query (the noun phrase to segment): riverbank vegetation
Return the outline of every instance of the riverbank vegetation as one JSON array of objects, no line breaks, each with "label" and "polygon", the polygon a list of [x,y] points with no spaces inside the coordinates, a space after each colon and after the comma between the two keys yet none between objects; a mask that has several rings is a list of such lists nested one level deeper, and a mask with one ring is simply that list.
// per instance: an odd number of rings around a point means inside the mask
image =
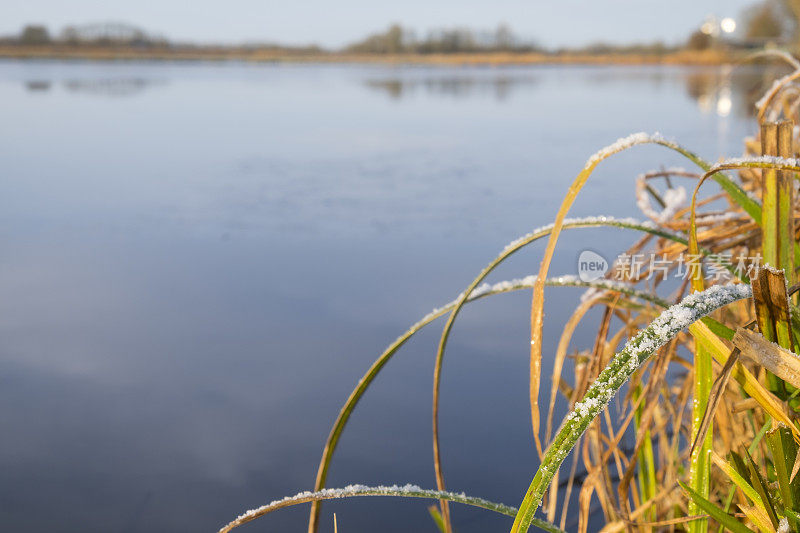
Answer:
[{"label": "riverbank vegetation", "polygon": [[[282,499],[241,514],[221,530],[226,531],[287,506],[311,502],[308,533],[319,530],[321,500],[366,496],[400,496],[440,500],[428,510],[441,532],[458,530],[458,510],[450,504],[472,505],[508,516],[511,533],[527,531],[531,526],[550,532],[564,531],[568,515],[578,515],[578,532],[664,531],[766,533],[800,532],[800,319],[797,272],[800,262],[797,198],[800,136],[800,62],[787,53],[772,51],[761,54],[791,66],[791,73],[777,80],[758,103],[752,137],[744,139],[742,156],[711,162],[677,142],[657,134],[636,133],[614,142],[589,157],[569,188],[553,223],[536,229],[508,244],[451,302],[433,310],[388,346],[361,378],[339,413],[324,447],[313,491]],[[517,508],[448,491],[438,433],[439,385],[451,330],[462,308],[497,294],[531,289],[530,419],[520,421],[519,431],[532,431],[531,453],[539,456],[539,466]],[[326,488],[327,473],[341,435],[356,406],[379,373],[413,335],[440,318],[446,320],[434,356],[433,395],[433,468],[438,486],[427,490],[416,486]],[[643,145],[655,145],[685,157],[687,168],[661,168],[640,174],[631,184],[644,220],[618,219],[608,216],[568,219],[569,209],[598,165],[619,153]],[[597,259],[578,264],[578,273],[551,273],[550,266],[561,232],[611,227],[634,234],[634,244],[605,266]],[[542,351],[544,309],[548,300],[564,286],[586,288],[581,303],[563,326],[555,353]],[[494,270],[521,249],[539,241],[547,244],[537,273],[521,279],[488,283]],[[592,324],[597,336],[590,346],[572,346],[575,329],[590,322],[591,310],[601,311]],[[568,413],[558,426],[556,414],[566,408]],[[553,374],[541,375],[546,366]]]},{"label": "riverbank vegetation", "polygon": [[741,54],[731,54],[715,50],[692,51],[688,50],[666,53],[631,53],[623,55],[612,53],[573,53],[547,54],[539,52],[522,53],[492,52],[445,54],[367,54],[351,52],[326,52],[313,49],[306,50],[259,47],[215,47],[155,48],[141,49],[108,47],[88,48],[43,46],[28,47],[0,45],[0,58],[19,60],[118,61],[240,61],[257,63],[376,64],[398,65],[467,66],[533,65],[544,64],[627,65],[665,64],[682,65],[722,65],[736,60]]}]

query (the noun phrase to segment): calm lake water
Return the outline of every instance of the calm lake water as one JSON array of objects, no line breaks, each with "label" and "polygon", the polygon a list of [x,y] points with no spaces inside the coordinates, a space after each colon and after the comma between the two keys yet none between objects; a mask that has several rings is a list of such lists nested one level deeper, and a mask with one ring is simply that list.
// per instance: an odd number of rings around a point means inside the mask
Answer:
[{"label": "calm lake water", "polygon": [[[432,308],[452,299],[508,241],[552,219],[569,184],[590,153],[633,131],[659,131],[711,159],[742,154],[742,138],[754,132],[747,101],[758,88],[760,70],[736,70],[729,85],[721,68],[625,67],[440,68],[291,65],[2,62],[0,66],[0,248],[0,524],[12,531],[214,531],[244,510],[311,487],[325,438],[340,406],[365,369],[390,341]],[[483,300],[464,311],[449,343],[442,385],[441,443],[448,488],[515,505],[521,500],[537,464],[530,433],[527,374],[530,294],[526,291]],[[332,464],[328,485],[414,483],[433,488],[430,417],[433,358],[442,323],[436,323],[400,351],[356,409]],[[639,216],[632,191],[635,175],[662,165],[689,164],[659,147],[639,147],[601,165],[577,201],[571,214]],[[370,498],[325,504],[322,531],[332,531],[335,510],[340,531],[435,531],[424,502]],[[634,233],[578,229],[560,240],[552,273],[574,274],[577,254],[586,246],[612,256],[634,242]],[[545,354],[554,352],[560,327],[580,297],[581,289],[549,289]],[[511,519],[456,506],[453,518],[458,532],[505,530]],[[308,506],[276,512],[242,531],[304,531]],[[544,244],[519,253],[491,279],[497,281],[536,272]],[[590,314],[573,345],[586,347],[595,334],[597,316]]]}]

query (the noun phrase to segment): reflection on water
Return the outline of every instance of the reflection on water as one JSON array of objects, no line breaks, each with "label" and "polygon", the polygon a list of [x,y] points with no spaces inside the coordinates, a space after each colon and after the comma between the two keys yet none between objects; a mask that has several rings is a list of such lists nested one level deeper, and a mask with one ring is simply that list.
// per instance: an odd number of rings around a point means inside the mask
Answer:
[{"label": "reflection on water", "polygon": [[690,70],[686,76],[686,91],[697,103],[702,113],[715,113],[723,117],[733,113],[743,117],[753,117],[755,113],[755,104],[768,89],[776,79],[788,73],[789,68],[778,65],[771,65],[767,67],[755,67],[746,65],[737,67],[723,67],[716,69],[699,68]]},{"label": "reflection on water", "polygon": [[45,92],[49,90],[51,86],[51,82],[48,80],[30,80],[25,82],[25,86],[28,91],[33,92]]},{"label": "reflection on water", "polygon": [[[573,176],[595,150],[633,131],[662,131],[710,160],[741,153],[741,138],[754,131],[745,103],[764,74],[751,67],[731,71],[729,117],[717,115],[724,74],[717,68],[640,67],[424,68],[382,66],[0,62],[0,97],[6,106],[0,141],[0,337],[0,524],[17,531],[212,531],[246,509],[311,487],[325,437],[342,401],[378,353],[419,317],[454,297],[505,243],[551,220]],[[537,463],[528,428],[528,333],[529,293],[486,299],[465,310],[451,340],[442,383],[441,440],[449,488],[516,505]],[[440,323],[401,349],[355,410],[330,469],[330,485],[404,483],[435,486],[430,451],[430,375]],[[660,165],[688,165],[684,159],[659,147],[641,146],[602,162],[576,201],[570,215],[639,216],[633,191],[633,177]],[[330,526],[334,510],[343,531],[407,532],[434,529],[424,502],[352,500],[326,505],[321,522]],[[562,234],[552,273],[574,274],[575,261],[587,241],[607,257],[630,246],[630,233],[587,229]],[[555,353],[560,329],[580,299],[580,290],[549,291],[544,353]],[[507,519],[460,508],[452,511],[459,533],[508,530]],[[302,508],[275,513],[250,530],[301,531],[308,515]],[[491,282],[526,275],[538,269],[542,247],[518,253]],[[588,316],[573,345],[591,346],[600,317]]]},{"label": "reflection on water", "polygon": [[[736,67],[726,66],[716,68],[698,67],[686,68],[683,77],[687,94],[695,100],[701,113],[714,113],[723,117],[733,113],[743,117],[754,116],[756,102],[772,84],[774,80],[787,73],[789,69],[781,65],[758,66],[741,65]],[[529,91],[534,89],[540,77],[526,72],[518,72],[511,74],[482,70],[473,71],[469,75],[455,74],[444,76],[426,74],[411,70],[403,76],[371,77],[363,81],[365,87],[385,94],[395,100],[413,97],[421,92],[430,97],[468,98],[487,95],[493,96],[497,101],[505,100],[515,91]],[[625,69],[607,69],[588,73],[584,82],[593,85],[618,84],[622,81],[645,82],[655,88],[672,84],[675,75],[666,71],[641,70],[633,66]]]},{"label": "reflection on water", "polygon": [[64,85],[65,89],[70,92],[91,94],[116,97],[125,96],[132,96],[142,92],[147,88],[151,86],[164,83],[163,80],[158,80],[142,78],[109,78],[107,79],[79,79],[65,80]]},{"label": "reflection on water", "polygon": [[[395,71],[387,76],[367,76],[361,82],[364,87],[386,95],[395,101],[420,95],[427,97],[466,99],[488,95],[497,101],[505,101],[515,92],[523,93],[534,90],[542,74],[533,74],[530,69],[472,69],[465,73],[459,73],[457,68],[445,68],[446,75],[424,69],[411,68],[399,75]],[[701,113],[715,113],[723,117],[733,113],[743,117],[753,116],[755,103],[771,85],[774,80],[788,72],[788,67],[773,64],[766,66],[741,65],[736,67],[725,66],[716,68],[688,67],[678,77],[684,80],[686,93],[695,100]],[[165,78],[135,77],[127,75],[118,77],[94,77],[66,79],[60,82],[66,92],[90,95],[120,97],[137,95],[150,88],[168,83]],[[584,80],[586,84],[599,86],[618,84],[627,80],[633,83],[645,83],[656,89],[673,83],[676,74],[667,71],[627,67],[620,69],[587,70]],[[58,80],[46,79],[27,79],[22,82],[28,92],[48,92]]]},{"label": "reflection on water", "polygon": [[435,76],[413,77],[397,77],[373,79],[367,79],[364,83],[366,87],[386,93],[393,99],[399,99],[412,96],[416,93],[422,91],[428,95],[461,98],[488,94],[501,101],[509,97],[512,90],[518,89],[522,90],[531,88],[536,83],[537,77],[529,75],[510,76],[502,74],[487,76],[453,76],[439,77]]},{"label": "reflection on water", "polygon": [[[152,86],[164,84],[164,79],[134,78],[122,77],[124,78],[103,78],[69,79],[63,81],[62,86],[67,92],[112,97],[121,97],[134,96]],[[28,92],[49,92],[53,85],[53,80],[28,80],[23,83]]]}]

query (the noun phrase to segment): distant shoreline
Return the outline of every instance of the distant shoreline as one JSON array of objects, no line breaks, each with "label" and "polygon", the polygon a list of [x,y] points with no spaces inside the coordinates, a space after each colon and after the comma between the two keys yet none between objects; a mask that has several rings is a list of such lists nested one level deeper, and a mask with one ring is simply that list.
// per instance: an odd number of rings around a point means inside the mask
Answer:
[{"label": "distant shoreline", "polygon": [[497,52],[437,54],[386,54],[312,53],[235,48],[142,48],[43,46],[19,46],[1,45],[0,50],[0,59],[35,59],[103,61],[241,61],[259,63],[306,63],[456,66],[498,66],[562,64],[587,65],[719,65],[735,62],[741,55],[716,50],[694,51],[684,50],[659,54],[619,53],[615,54],[561,53],[548,54],[537,52],[527,53]]}]

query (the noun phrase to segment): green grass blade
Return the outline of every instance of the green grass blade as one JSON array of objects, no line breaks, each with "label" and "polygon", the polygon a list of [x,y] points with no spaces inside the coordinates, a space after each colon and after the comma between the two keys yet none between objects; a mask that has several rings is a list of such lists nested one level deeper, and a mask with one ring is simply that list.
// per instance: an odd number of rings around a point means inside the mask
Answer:
[{"label": "green grass blade", "polygon": [[[779,269],[783,269],[789,286],[793,284],[794,258],[792,251],[794,240],[793,188],[794,184],[790,173],[766,167],[763,171],[762,186],[762,253],[765,263]],[[793,125],[789,120],[776,123],[765,123],[761,125],[761,135],[762,153],[767,156],[775,156],[788,157],[792,156]],[[776,338],[767,338],[773,341],[777,340],[780,345],[790,350],[793,348],[788,313],[783,317],[773,319]]]},{"label": "green grass blade", "polygon": [[444,521],[440,512],[436,505],[430,505],[428,508],[429,513],[435,524],[440,533],[446,533],[446,527]]},{"label": "green grass blade", "polygon": [[666,310],[648,326],[627,343],[623,350],[614,357],[593,383],[581,401],[575,405],[575,410],[566,417],[547,450],[523,500],[511,531],[517,533],[527,531],[532,522],[533,517],[551,480],[565,458],[593,420],[603,409],[638,367],[660,347],[682,330],[703,316],[730,303],[751,296],[750,287],[744,283],[734,285],[714,286],[704,291],[691,294],[680,303]]},{"label": "green grass blade", "polygon": [[[709,497],[712,440],[713,432],[713,413],[706,414],[713,384],[712,352],[701,342],[696,342],[694,353],[694,376],[691,428],[691,440],[700,446],[693,446],[690,458],[690,485],[695,492],[705,498]],[[699,254],[699,246],[697,238],[696,215],[697,192],[702,183],[702,179],[696,186],[691,202],[688,251],[693,255]],[[690,279],[693,292],[704,291],[705,285],[702,270],[696,270]],[[709,523],[704,519],[691,521],[688,525],[688,533],[707,533]],[[688,509],[690,515],[699,514],[699,509],[695,501],[690,501]],[[703,335],[695,333],[696,326],[689,329],[696,341]],[[707,426],[702,441],[698,442],[705,422]]]},{"label": "green grass blade", "polygon": [[735,330],[725,325],[710,317],[704,317],[702,321],[714,334],[723,339],[731,341],[735,334]]},{"label": "green grass blade", "polygon": [[[786,428],[780,427],[767,433],[767,442],[772,453],[773,464],[784,509],[798,507],[798,496],[795,485],[791,482],[791,474],[798,450],[797,444],[794,440],[790,431]],[[793,530],[798,530],[798,522],[787,515]]]},{"label": "green grass blade", "polygon": [[[713,383],[712,358],[710,353],[698,342],[695,349],[694,370],[695,375],[692,408],[692,417],[691,437],[693,443],[698,436],[701,422],[704,416]],[[709,496],[710,474],[710,460],[713,432],[711,428],[713,413],[709,418],[709,428],[700,444],[690,458],[690,483],[695,492],[705,498]],[[708,528],[707,520],[694,520],[688,524],[689,533],[705,533]],[[697,503],[693,501],[695,505],[689,505],[689,514],[698,514]]]},{"label": "green grass blade", "polygon": [[[790,173],[766,167],[763,172],[762,191],[762,252],[765,262],[776,268],[785,270],[789,284],[791,285],[794,265],[791,247],[794,240],[793,200],[793,180]],[[793,125],[789,120],[776,123],[766,123],[761,125],[762,154],[769,156],[792,157],[792,145]]]},{"label": "green grass blade", "polygon": [[764,479],[759,471],[759,468],[753,460],[749,452],[745,449],[745,454],[750,474],[750,480],[751,484],[761,498],[762,503],[761,508],[765,511],[773,526],[777,529],[779,521],[773,501],[769,493],[769,489]]}]

